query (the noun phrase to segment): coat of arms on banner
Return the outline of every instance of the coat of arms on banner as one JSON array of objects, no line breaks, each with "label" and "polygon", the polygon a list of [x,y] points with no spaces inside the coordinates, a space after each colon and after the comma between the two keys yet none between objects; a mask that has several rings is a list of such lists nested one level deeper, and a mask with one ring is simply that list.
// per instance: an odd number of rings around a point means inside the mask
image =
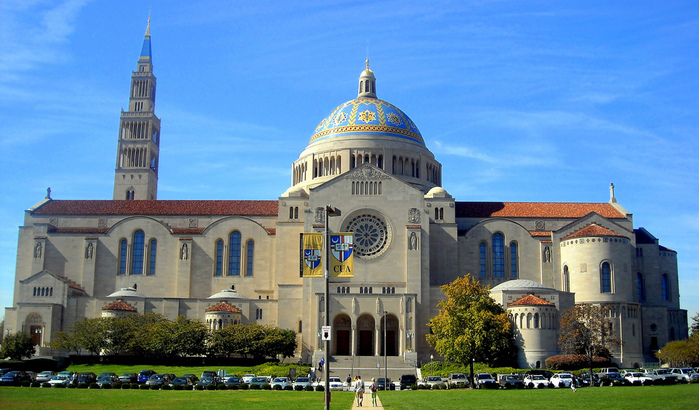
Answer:
[{"label": "coat of arms on banner", "polygon": [[331,261],[331,275],[334,277],[353,277],[353,233],[338,233],[330,235],[330,252],[332,256]]},{"label": "coat of arms on banner", "polygon": [[317,268],[320,264],[321,260],[321,249],[305,249],[304,252],[304,261],[306,265],[309,269],[313,270]]}]

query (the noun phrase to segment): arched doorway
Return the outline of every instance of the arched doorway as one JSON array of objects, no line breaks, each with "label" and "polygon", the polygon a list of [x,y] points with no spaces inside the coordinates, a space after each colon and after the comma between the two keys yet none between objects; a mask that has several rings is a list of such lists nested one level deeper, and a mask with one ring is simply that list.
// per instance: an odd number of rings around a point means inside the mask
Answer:
[{"label": "arched doorway", "polygon": [[375,322],[374,317],[368,314],[365,314],[360,316],[357,320],[358,343],[357,350],[359,356],[374,356],[374,342]]},{"label": "arched doorway", "polygon": [[335,350],[333,354],[343,356],[349,356],[351,353],[350,349],[351,343],[351,320],[349,316],[345,314],[338,314],[333,321],[333,328],[335,333],[333,336]]},{"label": "arched doorway", "polygon": [[43,341],[43,330],[44,326],[43,319],[41,315],[37,313],[32,313],[27,316],[25,323],[25,329],[28,329],[30,335],[32,339],[32,344],[35,346],[41,346]]},{"label": "arched doorway", "polygon": [[[386,340],[385,347],[386,345],[386,356],[397,356],[399,348],[398,338],[399,334],[399,325],[397,317],[391,314],[389,314],[381,318],[380,327],[380,338],[381,336],[380,354],[384,356],[384,336]],[[385,329],[383,328],[385,323]]]}]

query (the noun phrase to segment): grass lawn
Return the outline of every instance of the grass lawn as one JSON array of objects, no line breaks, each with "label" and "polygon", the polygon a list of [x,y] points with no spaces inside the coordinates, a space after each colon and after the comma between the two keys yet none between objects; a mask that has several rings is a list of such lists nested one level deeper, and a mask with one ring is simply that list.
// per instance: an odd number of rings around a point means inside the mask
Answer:
[{"label": "grass lawn", "polygon": [[[581,388],[575,393],[569,389],[511,390],[484,390],[454,389],[447,391],[398,391],[380,392],[379,396],[385,408],[404,409],[435,409],[470,408],[501,409],[505,408],[532,409],[552,408],[559,409],[583,408],[636,409],[694,409],[699,401],[699,384],[669,386]],[[205,407],[209,409],[239,408],[249,410],[282,408],[286,410],[299,409],[319,409],[323,407],[323,392],[268,391],[177,391],[58,389],[18,387],[0,387],[0,408],[23,409],[109,409],[113,408],[136,409],[187,409]],[[346,410],[352,407],[354,396],[353,392],[332,392],[332,408]]]},{"label": "grass lawn", "polygon": [[507,408],[528,409],[570,409],[574,408],[597,409],[603,408],[618,409],[685,409],[696,408],[699,401],[699,383],[669,386],[605,387],[582,388],[575,392],[570,389],[500,390],[480,390],[458,389],[434,391],[425,390],[380,392],[379,397],[385,408],[402,409],[435,409],[458,408],[501,409]]}]

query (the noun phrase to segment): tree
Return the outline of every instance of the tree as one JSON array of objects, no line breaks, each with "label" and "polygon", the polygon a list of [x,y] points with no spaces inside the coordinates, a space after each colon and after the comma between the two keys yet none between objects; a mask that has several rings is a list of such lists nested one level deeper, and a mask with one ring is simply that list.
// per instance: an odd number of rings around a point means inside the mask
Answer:
[{"label": "tree", "polygon": [[109,336],[107,330],[107,319],[99,318],[86,318],[74,324],[70,332],[75,342],[79,347],[88,351],[95,356],[107,348]]},{"label": "tree", "polygon": [[152,330],[149,345],[151,351],[160,353],[171,357],[180,356],[199,355],[205,353],[208,336],[207,329],[201,321],[193,319],[188,319],[180,315],[175,321],[164,321],[156,323],[152,326]]},{"label": "tree", "polygon": [[696,315],[692,317],[692,323],[690,327],[690,336],[693,336],[699,334],[699,313],[696,314]]},{"label": "tree", "polygon": [[597,356],[611,358],[609,351],[612,347],[619,346],[621,342],[615,338],[612,322],[608,317],[610,307],[604,304],[581,303],[563,312],[561,318],[558,345],[565,354],[582,354],[587,355],[591,380],[592,376],[593,358]]},{"label": "tree", "polygon": [[28,333],[20,331],[16,333],[7,335],[3,338],[2,348],[0,351],[0,356],[4,358],[8,357],[14,360],[21,360],[24,357],[30,358],[35,352],[35,348],[31,337]]},{"label": "tree", "polygon": [[699,333],[695,332],[689,338],[684,340],[674,341],[668,343],[656,352],[656,357],[665,363],[673,367],[690,367],[699,365]]},{"label": "tree", "polygon": [[76,355],[79,354],[81,347],[77,340],[72,334],[60,331],[56,333],[54,339],[50,343],[50,347],[53,349],[59,350],[74,351]]},{"label": "tree", "polygon": [[473,364],[476,360],[494,365],[512,362],[514,351],[514,341],[511,323],[503,307],[495,302],[489,295],[489,290],[469,274],[441,287],[447,299],[438,303],[440,313],[428,322],[433,334],[426,336],[428,343],[444,358],[470,367],[470,381],[473,389]]}]

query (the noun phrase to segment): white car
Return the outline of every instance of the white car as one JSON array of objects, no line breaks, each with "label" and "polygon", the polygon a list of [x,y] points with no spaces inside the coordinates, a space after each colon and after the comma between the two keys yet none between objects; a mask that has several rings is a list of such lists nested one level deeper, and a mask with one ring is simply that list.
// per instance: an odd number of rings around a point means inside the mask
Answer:
[{"label": "white car", "polygon": [[51,380],[56,374],[55,372],[49,371],[42,371],[36,375],[36,379],[34,379],[38,382],[47,382]]},{"label": "white car", "polygon": [[257,376],[253,374],[245,374],[242,378],[243,383],[250,384],[251,380]]},{"label": "white car", "polygon": [[271,384],[271,388],[274,390],[275,386],[280,386],[280,390],[281,388],[282,390],[287,386],[292,386],[292,382],[290,381],[288,377],[278,377],[273,380]]},{"label": "white car", "polygon": [[559,387],[565,387],[569,388],[574,381],[574,376],[570,373],[555,373],[550,379],[550,383],[552,383],[554,387],[558,388]]},{"label": "white car", "polygon": [[487,373],[479,373],[474,376],[474,384],[479,388],[496,388],[499,386],[496,381],[491,374]]},{"label": "white car", "polygon": [[642,385],[648,385],[653,384],[654,378],[650,377],[643,373],[639,372],[628,372],[623,375],[630,383],[637,385],[641,384]]},{"label": "white car", "polygon": [[343,384],[342,380],[338,377],[330,377],[329,380],[329,390],[332,391],[342,391],[343,389]]},{"label": "white car", "polygon": [[47,382],[52,386],[50,387],[54,387],[57,385],[61,385],[66,386],[70,384],[71,380],[70,376],[64,375],[57,375]]},{"label": "white car", "polygon": [[294,382],[292,386],[295,391],[298,385],[300,387],[305,389],[306,386],[311,386],[312,384],[311,379],[308,377],[298,377]]},{"label": "white car", "polygon": [[693,368],[672,368],[670,372],[678,377],[678,381],[682,381],[687,382],[694,381],[699,379],[699,373],[696,373]]},{"label": "white car", "polygon": [[528,388],[542,388],[550,386],[550,382],[542,375],[532,374],[534,375],[528,375],[524,380],[524,386]]}]

